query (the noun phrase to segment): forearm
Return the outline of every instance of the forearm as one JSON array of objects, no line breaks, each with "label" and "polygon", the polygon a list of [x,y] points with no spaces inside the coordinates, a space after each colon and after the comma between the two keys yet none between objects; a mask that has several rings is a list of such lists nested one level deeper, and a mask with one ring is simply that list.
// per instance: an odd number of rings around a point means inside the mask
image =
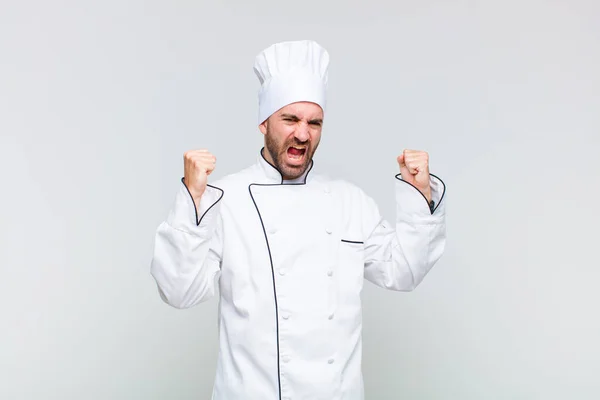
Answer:
[{"label": "forearm", "polygon": [[182,183],[174,204],[167,219],[158,227],[155,238],[154,252],[151,264],[151,273],[155,280],[164,301],[177,308],[185,308],[190,307],[213,296],[215,291],[214,282],[220,271],[221,245],[222,239],[220,217],[220,206],[219,202],[222,196],[222,191],[217,188],[208,188],[198,205],[194,204],[189,192]]},{"label": "forearm", "polygon": [[365,275],[367,279],[379,286],[389,289],[403,291],[410,291],[416,288],[441,256],[445,246],[445,204],[443,200],[444,186],[439,178],[432,178],[432,197],[439,200],[432,213],[422,194],[409,184],[400,180],[396,181],[396,215],[393,225],[383,220],[378,223],[366,243]]}]

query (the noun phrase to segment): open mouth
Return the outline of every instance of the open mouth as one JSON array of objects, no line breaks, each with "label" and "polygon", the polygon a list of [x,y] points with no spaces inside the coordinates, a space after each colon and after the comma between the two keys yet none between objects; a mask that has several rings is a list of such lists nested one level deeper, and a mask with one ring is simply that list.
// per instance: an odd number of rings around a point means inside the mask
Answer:
[{"label": "open mouth", "polygon": [[287,153],[288,158],[293,161],[302,161],[306,153],[306,147],[297,146],[293,146],[288,148]]}]

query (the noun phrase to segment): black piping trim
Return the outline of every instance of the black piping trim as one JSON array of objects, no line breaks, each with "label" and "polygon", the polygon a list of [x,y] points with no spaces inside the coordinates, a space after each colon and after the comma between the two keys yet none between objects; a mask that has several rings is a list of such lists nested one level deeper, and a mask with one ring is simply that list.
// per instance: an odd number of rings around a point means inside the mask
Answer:
[{"label": "black piping trim", "polygon": [[430,208],[430,213],[433,214],[437,208],[438,208],[444,197],[446,189],[446,185],[445,184],[439,177],[435,175],[430,173],[430,175],[436,178],[441,181],[443,186],[443,190],[442,194],[438,203],[433,210],[429,207],[429,204],[425,195],[417,188],[412,184],[400,178],[398,178],[402,175],[400,173],[395,175],[395,178],[399,180],[408,184],[417,190],[423,197],[427,203],[428,204],[428,208]]},{"label": "black piping trim", "polygon": [[[272,183],[268,184],[252,183],[248,186],[250,196],[258,214],[265,239],[269,256],[272,277],[274,300],[275,304],[276,326],[277,350],[277,370],[279,399],[281,399],[281,379],[280,360],[279,317],[277,296],[274,267],[273,262],[272,255],[263,219],[258,206],[252,194],[252,186],[283,186],[283,177],[277,168],[270,163],[264,158],[263,151],[264,147],[259,151],[264,160],[280,174],[281,178],[281,183]],[[305,185],[308,175],[312,169],[315,161],[313,159],[306,174],[303,182],[298,182],[285,184],[285,186],[298,186]]]},{"label": "black piping trim", "polygon": [[273,289],[275,306],[276,324],[277,352],[278,391],[279,395],[279,399],[281,399],[281,382],[280,375],[281,377],[280,365],[279,324],[279,320],[278,305],[274,269],[271,251],[263,220],[256,202],[252,194],[251,187],[257,184],[250,184],[248,188],[250,195],[258,214],[261,224],[266,243],[269,256],[270,263],[272,275]]},{"label": "black piping trim", "polygon": [[221,196],[217,199],[217,201],[210,206],[198,220],[198,214],[197,207],[189,189],[185,184],[184,179],[182,176],[181,181],[184,185],[191,199],[194,206],[194,207],[196,226],[199,226],[201,222],[204,217],[212,207],[213,207],[222,199],[224,195],[224,191],[222,189],[212,185],[208,184],[207,185],[207,186],[218,190],[221,192]]},{"label": "black piping trim", "polygon": [[364,244],[364,242],[360,241],[353,241],[342,239],[341,240],[342,242],[356,244]]},{"label": "black piping trim", "polygon": [[[272,185],[280,185],[284,184],[283,180],[284,182],[283,176],[279,170],[265,158],[263,153],[264,149],[264,147],[260,149],[260,154],[264,161],[269,165],[279,174],[281,178],[281,182],[278,184],[269,184]],[[311,164],[308,169],[308,170],[305,175],[304,180],[303,182],[291,183],[290,182],[291,185],[306,184],[306,182],[308,175],[311,171],[313,167],[314,163],[314,158],[312,161],[311,159]]]}]

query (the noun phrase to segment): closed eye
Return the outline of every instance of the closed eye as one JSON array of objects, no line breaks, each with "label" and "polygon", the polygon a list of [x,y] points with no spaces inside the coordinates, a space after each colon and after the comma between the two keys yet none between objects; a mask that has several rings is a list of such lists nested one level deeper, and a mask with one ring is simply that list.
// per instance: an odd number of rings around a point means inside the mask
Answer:
[{"label": "closed eye", "polygon": [[297,116],[289,114],[284,114],[283,113],[282,118],[284,121],[293,122],[297,122],[300,120]]}]

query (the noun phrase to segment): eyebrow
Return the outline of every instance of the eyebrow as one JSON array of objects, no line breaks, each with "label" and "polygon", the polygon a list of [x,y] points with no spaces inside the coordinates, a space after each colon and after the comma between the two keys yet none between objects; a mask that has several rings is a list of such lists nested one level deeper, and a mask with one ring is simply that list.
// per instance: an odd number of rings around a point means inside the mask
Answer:
[{"label": "eyebrow", "polygon": [[[300,121],[300,118],[297,116],[293,114],[291,114],[283,113],[285,114],[281,114],[281,118],[284,119],[290,119],[297,122],[298,121]],[[316,118],[318,119],[312,119],[308,121],[310,125],[311,124],[322,124],[323,120],[324,119],[320,119]]]},{"label": "eyebrow", "polygon": [[291,119],[295,121],[299,121],[300,120],[296,115],[284,113],[284,114],[281,115],[282,120],[283,119]]}]

